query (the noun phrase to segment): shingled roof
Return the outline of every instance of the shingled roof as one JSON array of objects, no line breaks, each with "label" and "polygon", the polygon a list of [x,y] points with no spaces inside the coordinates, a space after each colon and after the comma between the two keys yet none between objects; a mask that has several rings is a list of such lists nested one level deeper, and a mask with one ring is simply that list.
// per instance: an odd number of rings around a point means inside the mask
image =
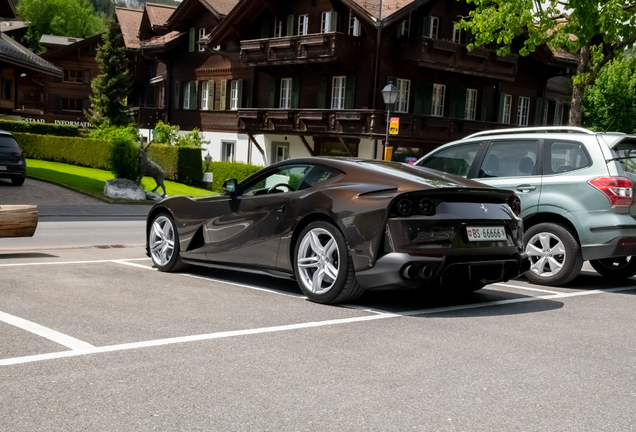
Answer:
[{"label": "shingled roof", "polygon": [[126,48],[129,49],[140,49],[139,29],[143,15],[143,10],[119,7],[115,7],[115,13],[120,26]]},{"label": "shingled roof", "polygon": [[62,77],[63,73],[61,69],[38,56],[28,49],[20,44],[4,33],[0,33],[0,61],[8,63],[19,67],[53,76]]},{"label": "shingled roof", "polygon": [[176,10],[177,6],[173,6],[169,5],[152,3],[146,3],[145,11],[149,19],[151,27],[161,27],[165,26],[168,20],[175,10]]}]

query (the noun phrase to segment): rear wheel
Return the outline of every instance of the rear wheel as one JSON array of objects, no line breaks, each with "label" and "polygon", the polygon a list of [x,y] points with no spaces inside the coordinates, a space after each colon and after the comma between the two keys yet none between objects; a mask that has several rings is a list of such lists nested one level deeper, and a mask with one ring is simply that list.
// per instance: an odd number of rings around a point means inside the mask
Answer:
[{"label": "rear wheel", "polygon": [[540,223],[528,229],[524,236],[525,248],[531,263],[530,270],[524,274],[531,282],[540,285],[557,286],[566,284],[578,276],[583,263],[580,245],[570,231],[562,225],[555,223]]},{"label": "rear wheel", "polygon": [[316,221],[306,226],[302,231],[295,246],[294,267],[297,280],[302,291],[312,301],[325,304],[334,304],[353,300],[359,297],[365,291],[357,282],[345,239],[338,229],[330,223],[323,221]]},{"label": "rear wheel", "polygon": [[148,247],[153,263],[160,271],[169,272],[174,272],[182,270],[187,267],[187,264],[183,263],[179,255],[179,240],[174,221],[170,215],[165,213],[160,213],[154,218],[148,234]]},{"label": "rear wheel", "polygon": [[636,275],[636,257],[632,256],[633,257],[619,257],[595,260],[590,260],[590,263],[595,270],[600,274],[605,277],[616,280],[625,279]]},{"label": "rear wheel", "polygon": [[12,177],[11,180],[13,185],[18,185],[16,186],[22,185],[25,181],[25,177]]}]

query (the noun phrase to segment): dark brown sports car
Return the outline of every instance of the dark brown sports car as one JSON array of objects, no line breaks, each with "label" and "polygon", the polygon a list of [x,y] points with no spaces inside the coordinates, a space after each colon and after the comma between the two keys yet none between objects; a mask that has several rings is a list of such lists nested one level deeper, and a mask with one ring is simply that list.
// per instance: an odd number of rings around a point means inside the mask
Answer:
[{"label": "dark brown sports car", "polygon": [[160,271],[178,271],[190,264],[263,273],[297,280],[303,292],[313,301],[329,304],[350,301],[358,297],[366,290],[379,290],[421,286],[442,286],[461,291],[475,291],[486,284],[514,278],[528,269],[528,262],[523,250],[519,199],[513,192],[494,189],[473,181],[431,170],[399,163],[360,159],[316,157],[284,161],[266,168],[240,183],[233,179],[225,181],[223,196],[199,199],[176,197],[165,199],[152,207],[147,220],[147,253]]}]

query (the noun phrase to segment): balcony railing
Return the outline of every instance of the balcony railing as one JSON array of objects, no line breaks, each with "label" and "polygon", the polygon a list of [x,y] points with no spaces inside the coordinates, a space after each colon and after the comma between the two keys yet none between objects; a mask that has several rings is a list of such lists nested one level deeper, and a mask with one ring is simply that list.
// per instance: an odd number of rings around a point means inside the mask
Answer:
[{"label": "balcony railing", "polygon": [[350,61],[356,61],[360,56],[360,38],[338,33],[325,33],[308,35],[241,41],[241,47],[240,58],[242,62],[250,66],[258,66],[282,64],[293,64],[323,62]]},{"label": "balcony railing", "polygon": [[453,71],[461,73],[511,81],[515,78],[517,67],[517,55],[510,55],[502,57],[496,55],[495,51],[479,48],[469,52],[464,45],[455,43],[449,40],[445,40],[425,38],[415,38],[400,43],[398,49],[398,60],[403,61],[414,61],[423,67]]}]

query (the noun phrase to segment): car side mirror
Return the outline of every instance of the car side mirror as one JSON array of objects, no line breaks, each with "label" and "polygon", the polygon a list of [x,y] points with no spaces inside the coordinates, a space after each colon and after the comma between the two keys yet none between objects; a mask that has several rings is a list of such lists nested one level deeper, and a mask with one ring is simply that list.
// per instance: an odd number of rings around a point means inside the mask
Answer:
[{"label": "car side mirror", "polygon": [[236,195],[237,187],[238,183],[236,179],[227,179],[223,184],[222,189],[225,195],[234,196]]}]

